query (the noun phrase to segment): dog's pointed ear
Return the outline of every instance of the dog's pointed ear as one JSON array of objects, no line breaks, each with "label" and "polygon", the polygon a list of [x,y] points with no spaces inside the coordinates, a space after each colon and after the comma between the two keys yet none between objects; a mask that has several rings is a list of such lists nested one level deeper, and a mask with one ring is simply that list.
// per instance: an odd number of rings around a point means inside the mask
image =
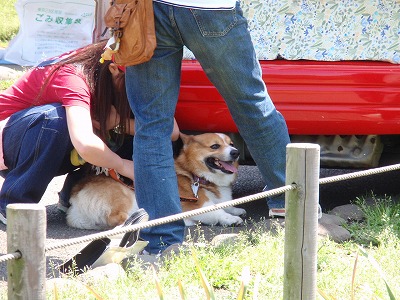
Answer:
[{"label": "dog's pointed ear", "polygon": [[191,137],[190,135],[187,135],[181,132],[180,133],[180,138],[181,138],[184,145],[188,144],[189,141]]}]

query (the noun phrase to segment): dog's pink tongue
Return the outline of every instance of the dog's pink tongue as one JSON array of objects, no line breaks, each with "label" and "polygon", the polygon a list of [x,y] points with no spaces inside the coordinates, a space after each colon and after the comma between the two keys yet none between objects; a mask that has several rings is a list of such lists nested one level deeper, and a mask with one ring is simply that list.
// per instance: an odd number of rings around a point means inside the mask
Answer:
[{"label": "dog's pink tongue", "polygon": [[237,167],[236,169],[233,165],[223,161],[218,162],[221,164],[223,168],[233,173],[236,173],[237,171]]}]

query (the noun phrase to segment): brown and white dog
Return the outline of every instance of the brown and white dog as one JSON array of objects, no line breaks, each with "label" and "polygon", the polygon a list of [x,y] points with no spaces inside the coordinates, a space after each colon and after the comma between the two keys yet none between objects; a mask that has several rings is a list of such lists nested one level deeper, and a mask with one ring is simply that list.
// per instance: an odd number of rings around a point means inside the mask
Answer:
[{"label": "brown and white dog", "polygon": [[139,209],[136,202],[134,191],[128,187],[107,174],[102,174],[98,175],[92,174],[88,174],[72,188],[70,200],[71,205],[67,212],[66,221],[69,226],[82,229],[110,229],[123,224],[133,212]]},{"label": "brown and white dog", "polygon": [[[198,135],[190,135],[180,134],[184,145],[175,161],[181,203],[183,211],[189,211],[194,209],[212,205],[226,201],[232,200],[232,186],[237,177],[239,151],[234,147],[232,141],[227,135],[218,133],[207,133]],[[67,212],[67,224],[72,227],[87,229],[108,229],[122,224],[138,208],[134,192],[127,187],[110,177],[102,175],[89,175],[80,182],[73,188],[70,200],[71,206]],[[239,217],[247,212],[243,209],[234,207],[228,207],[185,219],[185,225],[190,226],[199,222],[208,225],[220,224],[225,226],[238,225],[244,221]]]},{"label": "brown and white dog", "polygon": [[[227,135],[218,133],[206,133],[199,135],[187,135],[181,134],[181,138],[183,142],[183,147],[179,155],[175,161],[175,165],[182,208],[184,212],[203,207],[209,206],[227,201],[232,200],[232,186],[237,177],[238,160],[240,152],[233,145],[232,141]],[[233,207],[228,207],[185,219],[186,226],[193,225],[198,222],[209,225],[214,225],[219,224],[224,226],[241,224],[244,221],[238,216],[246,214],[245,209]]]}]

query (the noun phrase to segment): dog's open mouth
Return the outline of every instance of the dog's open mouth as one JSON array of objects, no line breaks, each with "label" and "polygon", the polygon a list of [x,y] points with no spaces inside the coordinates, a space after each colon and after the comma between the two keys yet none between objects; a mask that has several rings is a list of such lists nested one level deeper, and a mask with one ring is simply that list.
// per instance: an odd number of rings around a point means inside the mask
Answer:
[{"label": "dog's open mouth", "polygon": [[235,173],[237,172],[237,168],[232,164],[235,162],[231,161],[222,161],[218,159],[213,157],[210,157],[206,159],[206,163],[208,167],[215,169],[217,169],[225,173],[230,174]]}]

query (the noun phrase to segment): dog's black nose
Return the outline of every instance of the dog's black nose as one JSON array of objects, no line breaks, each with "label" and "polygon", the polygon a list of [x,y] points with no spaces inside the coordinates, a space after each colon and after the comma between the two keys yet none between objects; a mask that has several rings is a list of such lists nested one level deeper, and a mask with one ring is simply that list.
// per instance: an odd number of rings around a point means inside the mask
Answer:
[{"label": "dog's black nose", "polygon": [[237,149],[233,148],[230,153],[231,157],[234,159],[238,158],[240,154],[240,153]]}]

